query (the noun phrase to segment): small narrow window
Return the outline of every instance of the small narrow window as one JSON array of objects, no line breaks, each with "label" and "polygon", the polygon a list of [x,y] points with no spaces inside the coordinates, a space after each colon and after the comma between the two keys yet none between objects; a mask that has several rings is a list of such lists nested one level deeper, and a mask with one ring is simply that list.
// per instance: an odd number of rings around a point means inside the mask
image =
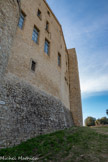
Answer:
[{"label": "small narrow window", "polygon": [[48,11],[47,12],[47,13],[50,17],[50,12]]},{"label": "small narrow window", "polygon": [[31,66],[31,70],[34,71],[35,71],[36,67],[36,62],[32,60]]},{"label": "small narrow window", "polygon": [[58,66],[61,67],[61,55],[62,54],[58,53]]},{"label": "small narrow window", "polygon": [[49,55],[49,51],[50,45],[49,41],[48,41],[45,39],[44,52]]},{"label": "small narrow window", "polygon": [[38,8],[37,15],[40,19],[42,19],[42,14],[40,10]]},{"label": "small narrow window", "polygon": [[38,44],[39,42],[39,30],[34,26],[33,32],[32,35],[32,40],[36,43]]},{"label": "small narrow window", "polygon": [[49,23],[50,22],[46,21],[46,28],[45,26],[46,31],[49,31]]},{"label": "small narrow window", "polygon": [[21,30],[23,28],[25,17],[26,15],[22,12],[21,12],[18,24],[18,26]]}]

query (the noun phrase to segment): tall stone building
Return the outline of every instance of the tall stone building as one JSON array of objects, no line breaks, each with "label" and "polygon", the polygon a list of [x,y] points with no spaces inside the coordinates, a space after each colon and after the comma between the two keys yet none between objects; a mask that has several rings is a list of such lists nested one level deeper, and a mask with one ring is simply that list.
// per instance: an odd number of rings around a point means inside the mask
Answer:
[{"label": "tall stone building", "polygon": [[[77,59],[75,49],[67,49],[63,34],[61,25],[50,8],[45,0],[21,0],[20,4],[19,6],[19,1],[5,0],[0,0],[0,21],[2,19],[2,23],[0,22],[0,29],[5,33],[1,36],[4,37],[5,43],[1,39],[1,49],[4,49],[0,53],[0,57],[2,58],[2,62],[0,62],[0,80],[1,84],[0,99],[0,109],[1,113],[0,122],[1,126],[0,131],[1,147],[5,147],[20,143],[22,141],[26,140],[39,134],[44,133],[50,132],[72,126],[72,125],[81,126],[82,124],[82,113],[78,67]],[[16,24],[18,25],[16,30]],[[5,52],[6,56],[3,56]],[[7,16],[7,11],[9,12]],[[20,6],[20,10],[18,9]]]}]

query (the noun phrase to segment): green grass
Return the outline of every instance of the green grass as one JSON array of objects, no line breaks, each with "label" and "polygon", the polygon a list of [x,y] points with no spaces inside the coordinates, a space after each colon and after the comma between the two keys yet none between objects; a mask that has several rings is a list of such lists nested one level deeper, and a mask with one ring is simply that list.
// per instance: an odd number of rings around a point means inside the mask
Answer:
[{"label": "green grass", "polygon": [[[10,157],[14,157],[16,158],[21,156],[26,157],[36,157],[40,158],[36,161],[48,162],[46,161],[53,161],[58,162],[56,161],[63,162],[78,162],[76,161],[85,162],[107,162],[108,156],[108,136],[103,134],[97,133],[94,129],[85,127],[71,127],[73,128],[62,130],[64,131],[57,131],[57,132],[45,135],[41,135],[35,138],[29,140],[20,144],[20,145],[14,147],[0,150],[0,156]],[[108,127],[107,130],[108,132]]]}]

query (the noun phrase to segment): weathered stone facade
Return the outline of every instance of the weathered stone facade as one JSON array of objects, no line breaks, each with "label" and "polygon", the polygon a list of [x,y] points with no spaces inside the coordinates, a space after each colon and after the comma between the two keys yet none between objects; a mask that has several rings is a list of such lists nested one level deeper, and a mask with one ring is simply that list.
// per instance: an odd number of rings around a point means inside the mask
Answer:
[{"label": "weathered stone facade", "polygon": [[74,124],[78,126],[83,125],[82,116],[82,107],[81,100],[80,87],[79,78],[78,65],[76,53],[75,49],[74,48],[69,50],[68,49],[69,59],[69,75],[70,73],[69,77],[70,87],[69,86],[70,90],[70,109],[73,115],[73,118]]},{"label": "weathered stone facade", "polygon": [[[20,11],[19,8],[18,1],[14,0],[0,0],[0,148],[14,145],[42,133],[46,133],[65,128],[70,127],[74,125],[82,125],[81,99],[80,92],[79,78],[77,60],[74,52],[68,51],[65,43],[61,26],[53,13],[49,7],[45,0],[22,0]],[[33,43],[32,36],[34,25],[39,29],[39,39],[38,43]],[[22,30],[17,26],[20,13],[22,11],[25,15],[24,25]],[[44,51],[44,48],[45,38],[50,42],[50,52],[48,56]],[[31,71],[31,60],[36,61],[36,68],[35,72]],[[61,66],[58,66],[58,52],[61,57]],[[45,31],[45,25],[48,20],[49,26],[49,31]],[[37,12],[39,9],[42,13],[41,19],[37,16]]]}]

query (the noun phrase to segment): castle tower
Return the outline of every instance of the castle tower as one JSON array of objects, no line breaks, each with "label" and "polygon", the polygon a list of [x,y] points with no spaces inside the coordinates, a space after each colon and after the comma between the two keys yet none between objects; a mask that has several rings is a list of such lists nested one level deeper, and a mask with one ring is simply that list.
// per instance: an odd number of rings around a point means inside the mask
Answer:
[{"label": "castle tower", "polygon": [[11,52],[10,52],[13,39],[15,34],[18,21],[19,15],[19,6],[18,8],[19,1],[13,0],[0,0],[0,82],[1,84],[1,79],[3,78],[7,65],[9,56]]},{"label": "castle tower", "polygon": [[82,108],[81,101],[80,86],[79,78],[78,65],[76,53],[75,49],[73,48],[74,49],[70,49],[68,50],[69,62],[69,74],[70,88],[69,86],[70,94],[70,110],[71,110],[74,122],[75,125],[77,126],[81,126],[83,122],[82,121]]}]

